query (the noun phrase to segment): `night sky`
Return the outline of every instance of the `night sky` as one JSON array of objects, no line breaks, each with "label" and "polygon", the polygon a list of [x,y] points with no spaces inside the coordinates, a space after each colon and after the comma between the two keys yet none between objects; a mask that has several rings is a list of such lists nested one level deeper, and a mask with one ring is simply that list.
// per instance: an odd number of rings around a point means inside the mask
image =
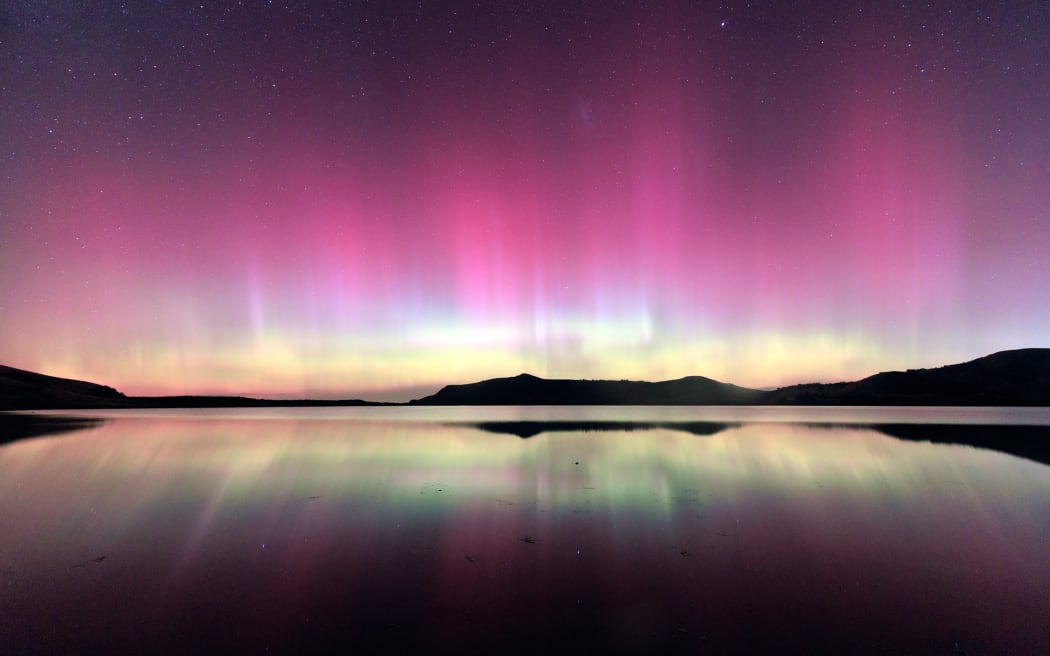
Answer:
[{"label": "night sky", "polygon": [[696,2],[61,2],[28,0],[0,3],[0,363],[52,374],[94,380],[132,394],[228,393],[405,399],[445,384],[520,373],[557,377],[664,379],[696,374],[756,387],[857,378],[882,370],[948,364],[1004,349],[1050,344],[1050,3]]}]

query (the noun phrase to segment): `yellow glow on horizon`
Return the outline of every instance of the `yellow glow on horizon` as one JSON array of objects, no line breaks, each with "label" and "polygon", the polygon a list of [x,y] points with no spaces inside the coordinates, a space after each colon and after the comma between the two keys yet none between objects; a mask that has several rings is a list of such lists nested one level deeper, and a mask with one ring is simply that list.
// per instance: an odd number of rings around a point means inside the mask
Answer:
[{"label": "yellow glow on horizon", "polygon": [[933,366],[964,360],[947,346],[943,353],[929,353],[921,362],[913,361],[903,349],[887,349],[861,334],[760,332],[744,334],[698,336],[693,340],[653,341],[649,322],[637,317],[614,323],[591,326],[581,321],[552,323],[539,342],[531,327],[528,334],[512,325],[492,326],[491,330],[455,325],[398,336],[324,334],[308,336],[274,329],[262,330],[242,341],[218,347],[204,340],[177,346],[139,342],[122,349],[99,353],[70,347],[50,353],[36,370],[42,373],[103,383],[131,395],[217,394],[261,396],[406,400],[436,391],[443,386],[527,373],[549,378],[663,380],[698,375],[746,387],[767,388],[801,383],[854,380],[887,370]]}]

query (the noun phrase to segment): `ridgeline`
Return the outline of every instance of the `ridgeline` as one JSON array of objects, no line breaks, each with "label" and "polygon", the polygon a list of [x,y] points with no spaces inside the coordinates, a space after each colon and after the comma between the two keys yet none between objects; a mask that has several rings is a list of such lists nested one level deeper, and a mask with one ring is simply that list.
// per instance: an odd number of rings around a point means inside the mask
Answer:
[{"label": "ridgeline", "polygon": [[[411,401],[408,405],[811,405],[1002,406],[1050,406],[1050,348],[1031,348],[1000,352],[963,363],[934,368],[879,373],[855,382],[801,384],[768,391],[746,388],[698,376],[660,382],[546,379],[527,374],[444,387],[433,395]],[[89,382],[59,378],[0,365],[0,410],[59,409],[329,406],[404,405],[356,400],[272,400],[233,396],[183,396],[141,397],[127,396],[110,387]]]}]

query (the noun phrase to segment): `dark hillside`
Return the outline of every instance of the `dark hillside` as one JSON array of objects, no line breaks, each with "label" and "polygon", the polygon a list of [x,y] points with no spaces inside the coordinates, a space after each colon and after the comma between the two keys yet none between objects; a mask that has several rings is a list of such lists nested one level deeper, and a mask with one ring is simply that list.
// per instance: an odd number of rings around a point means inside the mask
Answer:
[{"label": "dark hillside", "polygon": [[111,387],[83,381],[54,377],[0,365],[0,409],[54,409],[124,407],[129,403],[127,397]]},{"label": "dark hillside", "polygon": [[412,402],[421,405],[668,405],[688,405],[747,404],[757,402],[764,393],[698,376],[659,382],[589,380],[548,380],[524,373],[512,378],[500,378],[462,385],[448,385],[435,394]]},{"label": "dark hillside", "polygon": [[770,392],[761,402],[771,404],[826,405],[957,405],[980,406],[1050,406],[1050,349],[1031,348],[1000,352],[967,362],[935,368],[879,373],[855,382],[827,384],[809,384],[786,387]]}]

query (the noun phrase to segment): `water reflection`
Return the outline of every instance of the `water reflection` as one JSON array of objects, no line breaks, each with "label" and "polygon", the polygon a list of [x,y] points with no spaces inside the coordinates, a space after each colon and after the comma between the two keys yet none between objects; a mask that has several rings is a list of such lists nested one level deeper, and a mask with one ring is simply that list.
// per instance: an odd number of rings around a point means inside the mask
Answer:
[{"label": "water reflection", "polygon": [[51,435],[56,435],[94,427],[99,425],[106,420],[96,417],[84,417],[73,415],[50,416],[33,413],[13,413],[0,411],[0,445],[18,440]]},{"label": "water reflection", "polygon": [[[1034,425],[903,424],[855,424],[803,423],[808,427],[816,429],[849,430],[859,428],[869,428],[898,439],[970,446],[977,448],[994,450],[1050,465],[1050,426]],[[450,422],[451,425],[470,427],[492,433],[515,435],[523,439],[546,433],[618,431],[626,432],[659,429],[681,431],[695,435],[709,436],[739,425],[719,422],[590,420],[528,420],[506,421],[490,420],[478,422]]]},{"label": "water reflection", "polygon": [[514,430],[494,432],[447,422],[291,417],[190,417],[173,415],[118,418],[63,438],[19,441],[0,448],[0,642],[13,652],[297,651],[319,649],[531,652],[538,649],[638,652],[952,653],[956,642],[969,653],[1036,653],[1049,642],[1049,539],[1050,467],[1003,453],[935,442],[936,430],[891,437],[869,428],[770,424],[722,425],[706,434],[637,422],[629,431],[553,423],[523,441]]},{"label": "water reflection", "polygon": [[466,422],[455,424],[479,429],[487,432],[516,435],[522,438],[528,438],[547,432],[560,432],[635,431],[661,429],[682,431],[696,435],[712,435],[730,428],[730,424],[711,422],[657,422],[578,420],[574,421],[560,420],[546,421],[523,420],[519,421],[498,421]]},{"label": "water reflection", "polygon": [[976,448],[993,450],[1032,460],[1044,464],[1050,464],[1050,427],[1029,425],[986,426],[933,424],[925,425],[898,424],[879,424],[872,426],[875,430],[902,440],[919,441],[970,446]]}]

